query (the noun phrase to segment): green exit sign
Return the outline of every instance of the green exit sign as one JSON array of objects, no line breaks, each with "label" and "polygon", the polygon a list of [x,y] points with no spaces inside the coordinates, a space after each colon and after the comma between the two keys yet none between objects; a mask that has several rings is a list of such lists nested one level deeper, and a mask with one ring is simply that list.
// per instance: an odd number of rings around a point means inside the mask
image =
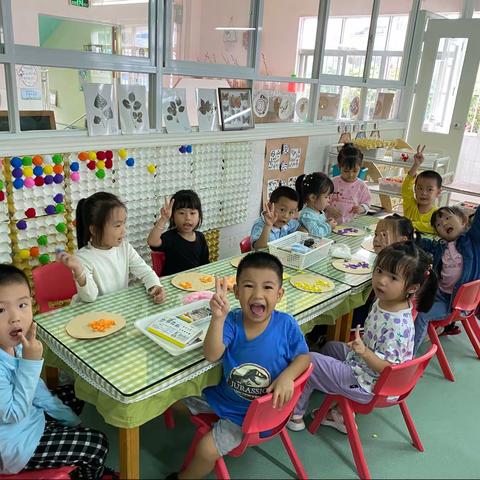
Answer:
[{"label": "green exit sign", "polygon": [[89,6],[89,0],[70,0],[70,4],[74,6],[84,7],[88,8]]}]

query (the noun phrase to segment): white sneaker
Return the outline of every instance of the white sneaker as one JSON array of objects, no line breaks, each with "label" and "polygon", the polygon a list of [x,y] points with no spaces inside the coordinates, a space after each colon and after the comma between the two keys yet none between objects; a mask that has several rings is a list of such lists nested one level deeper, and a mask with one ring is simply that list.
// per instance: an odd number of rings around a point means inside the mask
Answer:
[{"label": "white sneaker", "polygon": [[303,416],[297,415],[292,415],[290,419],[287,423],[286,426],[289,430],[294,431],[301,431],[305,429],[306,427],[303,418]]},{"label": "white sneaker", "polygon": [[[333,420],[327,419],[326,417],[322,420],[321,425],[328,426],[334,428],[343,434],[347,434],[347,430],[343,420],[343,416],[335,409],[331,409],[330,412]],[[315,416],[316,410],[312,411],[312,416]]]}]

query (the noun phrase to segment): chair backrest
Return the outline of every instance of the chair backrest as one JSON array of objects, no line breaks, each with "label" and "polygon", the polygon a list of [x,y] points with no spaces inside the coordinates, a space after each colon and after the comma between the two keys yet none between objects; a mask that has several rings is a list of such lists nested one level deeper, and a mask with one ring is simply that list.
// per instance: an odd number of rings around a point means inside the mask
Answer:
[{"label": "chair backrest", "polygon": [[35,299],[39,307],[40,314],[54,309],[56,307],[51,307],[48,303],[71,299],[77,292],[75,282],[71,270],[63,264],[58,262],[54,262],[34,268],[32,272]]},{"label": "chair backrest", "polygon": [[382,372],[374,387],[373,392],[375,396],[371,403],[374,406],[391,405],[397,403],[396,401],[387,401],[387,397],[398,397],[399,402],[408,396],[414,388],[419,378],[420,378],[432,357],[436,354],[437,345],[432,344],[429,350],[422,356],[400,364],[386,367]]},{"label": "chair backrest", "polygon": [[250,236],[247,236],[240,241],[240,249],[241,253],[246,253],[251,251],[252,249],[251,241]]},{"label": "chair backrest", "polygon": [[456,295],[452,305],[453,309],[458,310],[470,312],[475,311],[478,306],[480,302],[480,280],[477,280],[464,284],[460,287]]},{"label": "chair backrest", "polygon": [[[244,451],[247,447],[261,443],[268,440],[279,432],[285,427],[310,375],[313,368],[311,363],[308,368],[294,381],[294,391],[291,399],[280,409],[273,409],[273,394],[268,394],[254,400],[250,405],[242,425],[242,429],[244,433],[244,437],[241,444],[235,450],[235,452]],[[260,435],[263,431],[265,435]]]},{"label": "chair backrest", "polygon": [[152,267],[156,274],[160,277],[162,276],[163,269],[165,264],[166,258],[165,252],[158,252],[152,251],[151,254],[152,263]]},{"label": "chair backrest", "polygon": [[45,469],[39,470],[26,470],[16,474],[0,474],[0,480],[71,480],[70,472],[72,472],[77,467],[71,466],[65,466],[65,467]]}]

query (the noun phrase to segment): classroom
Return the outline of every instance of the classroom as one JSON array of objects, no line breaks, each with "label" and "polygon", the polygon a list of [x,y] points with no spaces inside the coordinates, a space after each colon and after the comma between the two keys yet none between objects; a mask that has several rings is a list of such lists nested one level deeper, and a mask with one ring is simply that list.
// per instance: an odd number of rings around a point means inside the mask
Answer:
[{"label": "classroom", "polygon": [[45,0],[0,0],[0,480],[261,478],[424,479],[480,478],[479,439],[480,345],[480,0]]}]

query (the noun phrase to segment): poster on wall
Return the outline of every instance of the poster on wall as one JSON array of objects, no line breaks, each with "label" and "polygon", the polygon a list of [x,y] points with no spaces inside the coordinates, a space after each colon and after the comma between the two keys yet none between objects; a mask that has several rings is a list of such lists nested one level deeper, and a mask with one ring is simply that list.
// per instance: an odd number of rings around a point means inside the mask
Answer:
[{"label": "poster on wall", "polygon": [[86,110],[87,127],[89,135],[110,135],[119,133],[118,125],[117,104],[112,83],[108,84],[86,83],[83,87]]},{"label": "poster on wall", "polygon": [[149,131],[149,120],[147,108],[146,89],[144,85],[117,85],[120,123],[122,134],[128,134],[145,133]]},{"label": "poster on wall", "polygon": [[288,186],[295,189],[295,182],[298,176],[304,173],[304,167],[308,143],[308,137],[293,137],[289,138],[267,140],[264,162],[263,189],[262,198],[263,204],[267,203],[273,190],[280,186]]},{"label": "poster on wall", "polygon": [[162,106],[162,113],[167,132],[170,133],[187,133],[191,131],[189,120],[186,107],[186,88],[166,88],[163,89]]}]

